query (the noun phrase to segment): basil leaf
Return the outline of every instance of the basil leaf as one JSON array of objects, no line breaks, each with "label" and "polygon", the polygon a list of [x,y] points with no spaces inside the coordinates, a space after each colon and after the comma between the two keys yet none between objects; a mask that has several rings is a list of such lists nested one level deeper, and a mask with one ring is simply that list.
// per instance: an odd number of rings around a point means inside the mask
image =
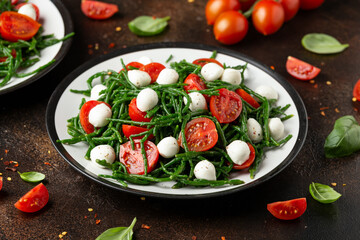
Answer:
[{"label": "basil leaf", "polygon": [[336,120],[334,127],[332,131],[328,136],[325,141],[324,147],[325,153],[326,158],[334,158],[347,156],[359,150],[360,150],[360,127],[354,117],[347,115],[349,116],[344,116]]},{"label": "basil leaf", "polygon": [[134,218],[130,226],[128,227],[119,227],[111,228],[107,230],[97,237],[96,240],[131,240],[133,235],[133,228],[136,222],[136,218]]},{"label": "basil leaf", "polygon": [[34,182],[39,182],[45,179],[45,175],[41,173],[37,172],[26,172],[22,173],[18,172],[22,180],[26,181],[27,182],[31,182],[36,183]]},{"label": "basil leaf", "polygon": [[320,54],[329,54],[338,53],[344,51],[348,46],[349,48],[349,44],[341,44],[338,40],[331,36],[326,34],[318,33],[310,33],[312,34],[308,34],[303,37],[301,42],[304,48],[308,50],[309,51]]},{"label": "basil leaf", "polygon": [[156,18],[149,16],[139,16],[127,24],[130,30],[130,31],[139,36],[153,36],[159,34],[164,31],[164,30],[168,24],[168,22],[167,22],[170,18],[169,16],[162,18]]},{"label": "basil leaf", "polygon": [[325,204],[334,202],[342,196],[342,195],[337,192],[332,188],[329,186],[318,183],[316,183],[312,182],[309,187],[309,191],[313,198],[321,203],[323,203]]}]

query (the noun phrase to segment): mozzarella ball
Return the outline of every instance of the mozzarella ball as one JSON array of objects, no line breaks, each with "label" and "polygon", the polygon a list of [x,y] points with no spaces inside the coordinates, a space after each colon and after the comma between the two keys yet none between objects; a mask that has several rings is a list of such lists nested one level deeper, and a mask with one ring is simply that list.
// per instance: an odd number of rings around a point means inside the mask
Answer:
[{"label": "mozzarella ball", "polygon": [[221,80],[225,82],[229,83],[233,85],[240,85],[242,81],[241,74],[239,71],[231,68],[226,68],[228,69],[225,69],[221,77]]},{"label": "mozzarella ball", "polygon": [[144,65],[146,65],[153,62],[152,59],[146,56],[143,56],[141,57],[136,61]]},{"label": "mozzarella ball", "polygon": [[102,127],[106,126],[109,122],[106,118],[111,118],[112,114],[112,112],[110,108],[104,103],[101,103],[92,108],[89,113],[89,122],[95,127]]},{"label": "mozzarella ball", "polygon": [[153,108],[157,105],[159,99],[157,94],[153,89],[149,88],[144,88],[146,89],[141,90],[137,96],[136,101],[137,107],[139,110],[144,112],[149,110]]},{"label": "mozzarella ball", "polygon": [[284,125],[280,118],[270,118],[269,121],[269,129],[271,137],[273,137],[276,141],[281,139],[284,135]]},{"label": "mozzarella ball", "polygon": [[95,85],[91,90],[91,93],[90,100],[97,100],[102,96],[105,94],[100,94],[101,91],[107,89],[107,87],[102,84],[97,84],[99,85]]},{"label": "mozzarella ball", "polygon": [[255,90],[255,92],[268,99],[273,99],[277,100],[278,98],[278,94],[272,87],[264,85],[262,85],[258,86]]},{"label": "mozzarella ball", "polygon": [[248,144],[245,142],[240,140],[236,140],[232,142],[226,147],[226,149],[228,154],[232,161],[236,164],[241,165],[246,162],[249,158],[250,154],[250,150]]},{"label": "mozzarella ball", "polygon": [[165,158],[171,158],[173,157],[179,152],[180,148],[178,143],[176,139],[175,138],[170,136],[170,137],[163,138],[157,145],[158,150],[160,155]]},{"label": "mozzarella ball", "polygon": [[155,81],[159,84],[170,84],[177,83],[179,78],[179,76],[177,72],[173,69],[166,68],[162,70],[158,76],[157,80]]},{"label": "mozzarella ball", "polygon": [[[189,108],[192,111],[203,110],[207,109],[207,103],[205,98],[201,93],[197,92],[192,92],[188,94],[191,99],[191,102]],[[187,104],[187,99],[188,98],[184,97],[184,103]]]},{"label": "mozzarella ball", "polygon": [[25,15],[31,18],[36,21],[36,11],[32,4],[28,3],[26,4],[25,4],[19,8],[18,13]]},{"label": "mozzarella ball", "polygon": [[104,168],[105,167],[101,165],[96,162],[96,160],[105,160],[107,163],[112,164],[115,160],[115,152],[113,148],[109,145],[98,145],[91,150],[90,154],[90,158],[92,162],[93,163],[97,166]]},{"label": "mozzarella ball", "polygon": [[151,78],[149,74],[147,72],[138,70],[129,70],[128,73],[128,77],[131,83],[138,87],[143,87],[149,85],[151,82]]},{"label": "mozzarella ball", "polygon": [[217,64],[215,63],[208,63],[204,65],[201,70],[201,73],[203,77],[206,81],[210,81],[211,82],[220,79],[224,71],[224,69]]},{"label": "mozzarella ball", "polygon": [[247,121],[247,125],[248,135],[252,142],[256,143],[260,142],[263,138],[263,134],[261,125],[253,118],[249,118]]},{"label": "mozzarella ball", "polygon": [[213,164],[207,160],[203,160],[199,162],[198,162],[195,167],[194,170],[194,174],[197,179],[203,179],[211,181],[215,181],[216,179],[216,170]]}]

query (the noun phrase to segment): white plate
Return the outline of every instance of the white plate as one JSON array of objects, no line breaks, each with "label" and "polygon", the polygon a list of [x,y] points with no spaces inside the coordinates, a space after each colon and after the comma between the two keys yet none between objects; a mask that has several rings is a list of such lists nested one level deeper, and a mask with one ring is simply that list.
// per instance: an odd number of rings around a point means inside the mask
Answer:
[{"label": "white plate", "polygon": [[[70,15],[60,0],[29,0],[29,2],[37,5],[39,9],[40,15],[39,23],[41,24],[44,30],[43,35],[54,34],[55,37],[59,39],[64,37],[67,34],[73,32],[73,27]],[[0,88],[0,95],[9,92],[13,91],[29,84],[37,80],[43,76],[56,66],[63,58],[69,49],[71,42],[71,38],[66,41],[58,43],[52,46],[46,48],[41,51],[40,61],[32,66],[21,71],[18,73],[26,73],[31,72],[44,65],[51,61],[51,60],[56,59],[55,63],[54,63],[42,71],[34,75],[22,78],[17,78],[13,77],[6,85]]]},{"label": "white plate", "polygon": [[[269,68],[260,64],[246,56],[232,51],[197,44],[181,43],[162,43],[158,44],[136,46],[115,52],[91,61],[81,66],[64,79],[53,94],[48,104],[46,121],[48,133],[54,145],[62,156],[74,167],[87,176],[105,185],[121,190],[148,196],[183,198],[195,198],[222,195],[252,187],[270,178],[285,168],[295,157],[304,143],[307,131],[307,114],[302,100],[292,86]],[[247,170],[240,171],[233,173],[231,177],[243,180],[246,184],[234,186],[225,186],[214,188],[199,188],[187,187],[179,189],[170,189],[174,183],[168,182],[145,186],[130,184],[128,188],[124,188],[111,179],[98,178],[98,174],[111,174],[110,170],[103,170],[93,166],[84,156],[88,147],[86,143],[80,143],[73,145],[63,145],[56,142],[57,139],[66,139],[71,137],[67,134],[67,119],[76,116],[79,112],[79,105],[84,95],[71,93],[69,89],[87,89],[86,80],[95,73],[110,69],[117,71],[121,70],[120,57],[126,63],[137,60],[142,56],[148,56],[155,62],[165,63],[169,56],[173,55],[172,61],[179,61],[184,59],[192,61],[198,58],[210,57],[214,49],[218,52],[216,59],[230,66],[234,66],[248,62],[248,75],[245,84],[253,89],[260,84],[272,86],[279,94],[277,105],[284,106],[290,102],[291,106],[286,113],[295,115],[285,122],[285,130],[287,134],[293,134],[292,139],[283,146],[265,152],[265,156],[255,179],[251,179]]]}]

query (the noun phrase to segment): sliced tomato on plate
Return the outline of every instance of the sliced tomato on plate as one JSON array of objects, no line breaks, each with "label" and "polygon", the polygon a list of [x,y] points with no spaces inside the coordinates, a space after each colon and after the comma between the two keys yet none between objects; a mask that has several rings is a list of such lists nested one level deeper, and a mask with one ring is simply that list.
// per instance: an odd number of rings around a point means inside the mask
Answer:
[{"label": "sliced tomato on plate", "polygon": [[151,83],[157,82],[156,81],[160,73],[165,67],[164,65],[156,62],[152,62],[152,63],[147,64],[139,68],[139,70],[147,72],[150,75],[151,79]]},{"label": "sliced tomato on plate", "polygon": [[[205,83],[197,74],[192,73],[188,75],[184,81],[185,84],[188,84],[184,86],[184,89],[188,94],[189,90],[202,90],[207,89],[207,87]],[[205,98],[207,102],[211,99],[210,98],[208,95],[204,95]]]},{"label": "sliced tomato on plate", "polygon": [[242,89],[237,89],[236,92],[242,99],[248,103],[253,107],[256,108],[256,109],[260,107],[260,104],[249,94],[244,90]]},{"label": "sliced tomato on plate", "polygon": [[[142,157],[140,139],[135,139],[134,142],[135,147],[136,148],[132,149],[130,141],[125,143],[120,146],[120,155],[119,153],[120,162],[124,164],[129,174],[133,174],[142,175],[145,173],[143,155]],[[155,144],[150,141],[145,141],[144,144],[148,165],[148,173],[152,171],[156,166],[159,157],[159,153],[157,148]]]},{"label": "sliced tomato on plate", "polygon": [[[129,68],[136,68],[138,69],[142,67],[143,65],[144,67],[144,65],[138,62],[131,62],[129,63],[125,66],[127,70],[132,70]],[[124,70],[125,69],[121,69],[119,73],[122,73],[120,72]]]},{"label": "sliced tomato on plate", "polygon": [[210,110],[214,117],[215,116],[220,123],[229,123],[235,120],[240,114],[242,110],[242,101],[239,95],[234,92],[224,88],[220,89],[219,90],[219,95],[215,95],[211,96],[210,103]]},{"label": "sliced tomato on plate", "polygon": [[[129,125],[123,124],[122,126],[122,130],[125,136],[128,138],[132,135],[133,135],[145,132],[149,130],[149,129],[142,127]],[[144,136],[137,136],[139,137],[134,137],[134,139],[139,139],[143,137]],[[152,133],[149,137],[150,140],[153,136]]]},{"label": "sliced tomato on plate", "polygon": [[3,177],[0,176],[0,191],[2,189],[3,183]]},{"label": "sliced tomato on plate", "polygon": [[200,58],[195,60],[191,63],[198,65],[203,66],[208,63],[215,63],[222,67],[224,66],[221,63],[215,59],[211,58]]},{"label": "sliced tomato on plate", "polygon": [[32,3],[23,2],[25,3],[21,3],[15,6],[16,11],[17,10],[21,9],[19,8],[27,4],[31,4],[33,7],[36,13],[36,21],[38,21],[40,16],[40,12],[38,6]]},{"label": "sliced tomato on plate", "polygon": [[17,209],[21,210],[21,211],[30,213],[38,211],[44,207],[48,202],[49,198],[49,194],[47,188],[41,183],[40,183],[32,189],[17,201],[14,205]]},{"label": "sliced tomato on plate", "polygon": [[299,199],[295,199],[286,201],[281,201],[268,204],[267,207],[268,211],[274,216],[279,219],[284,220],[292,220],[297,218],[301,216],[306,211],[307,205],[306,198],[297,198]]},{"label": "sliced tomato on plate", "polygon": [[288,56],[288,58],[286,64],[286,68],[288,73],[294,77],[300,80],[310,80],[314,78],[320,73],[321,69],[318,68],[310,64],[298,59],[291,56]]},{"label": "sliced tomato on plate", "polygon": [[129,115],[131,119],[131,120],[139,122],[150,122],[152,118],[147,118],[145,117],[147,113],[142,111],[137,108],[136,99],[137,98],[133,98],[129,105]]},{"label": "sliced tomato on plate", "polygon": [[104,103],[110,108],[112,107],[107,103],[99,101],[93,100],[89,100],[91,101],[88,101],[81,107],[79,115],[80,121],[81,124],[84,130],[87,134],[94,132],[95,128],[94,127],[89,121],[89,114],[92,108],[102,103]]},{"label": "sliced tomato on plate", "polygon": [[255,150],[253,146],[249,143],[247,143],[249,147],[250,151],[250,155],[248,159],[249,160],[247,160],[241,165],[235,164],[233,165],[233,169],[239,170],[247,168],[251,166],[255,159]]},{"label": "sliced tomato on plate", "polygon": [[81,9],[84,14],[88,17],[94,19],[100,20],[107,19],[114,15],[118,10],[118,6],[114,4],[107,3],[99,1],[94,1],[86,0],[81,2]]},{"label": "sliced tomato on plate", "polygon": [[355,85],[353,91],[353,97],[357,99],[357,101],[360,101],[360,78]]}]

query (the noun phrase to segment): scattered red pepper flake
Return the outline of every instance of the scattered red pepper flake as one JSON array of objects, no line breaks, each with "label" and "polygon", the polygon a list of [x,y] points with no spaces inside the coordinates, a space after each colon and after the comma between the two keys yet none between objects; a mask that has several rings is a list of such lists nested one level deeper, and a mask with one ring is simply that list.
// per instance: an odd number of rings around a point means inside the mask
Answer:
[{"label": "scattered red pepper flake", "polygon": [[314,84],[314,88],[318,88],[318,84]]},{"label": "scattered red pepper flake", "polygon": [[314,84],[315,82],[315,80],[310,80],[309,83]]},{"label": "scattered red pepper flake", "polygon": [[197,240],[197,237],[196,236],[192,236],[192,240]]},{"label": "scattered red pepper flake", "polygon": [[115,46],[115,42],[114,44],[113,42],[109,44],[108,48],[114,48]]},{"label": "scattered red pepper flake", "polygon": [[99,219],[98,218],[95,222],[97,225],[100,224],[101,220]]},{"label": "scattered red pepper flake", "polygon": [[94,218],[97,218],[97,213],[95,213]]},{"label": "scattered red pepper flake", "polygon": [[275,67],[274,66],[270,66],[271,69],[274,70],[275,70]]},{"label": "scattered red pepper flake", "polygon": [[10,150],[5,149],[5,153],[6,155],[9,151]]},{"label": "scattered red pepper flake", "polygon": [[51,166],[52,165],[48,162],[44,162],[45,165]]},{"label": "scattered red pepper flake", "polygon": [[335,108],[335,112],[339,113],[340,112],[338,108]]},{"label": "scattered red pepper flake", "polygon": [[155,21],[156,17],[156,16],[152,16],[152,17]]},{"label": "scattered red pepper flake", "polygon": [[10,162],[9,161],[4,161],[4,165],[8,165],[6,166],[10,165]]},{"label": "scattered red pepper flake", "polygon": [[324,110],[329,109],[329,107],[321,107],[320,110]]},{"label": "scattered red pepper flake", "polygon": [[321,111],[321,115],[324,116],[325,116],[325,112],[323,111]]},{"label": "scattered red pepper flake", "polygon": [[91,55],[93,54],[93,50],[91,49],[89,49],[88,54]]},{"label": "scattered red pepper flake", "polygon": [[221,240],[225,240],[227,239],[223,236],[222,235]]},{"label": "scattered red pepper flake", "polygon": [[93,46],[94,45],[90,44],[88,46],[89,50],[91,48],[93,48]]},{"label": "scattered red pepper flake", "polygon": [[87,216],[84,216],[84,219],[87,219]]},{"label": "scattered red pepper flake", "polygon": [[357,108],[353,108],[354,110],[354,111],[358,112],[358,109]]},{"label": "scattered red pepper flake", "polygon": [[150,229],[150,226],[146,225],[147,224],[142,224],[141,227],[143,229]]},{"label": "scattered red pepper flake", "polygon": [[109,52],[105,51],[104,50],[103,54],[107,54]]}]

